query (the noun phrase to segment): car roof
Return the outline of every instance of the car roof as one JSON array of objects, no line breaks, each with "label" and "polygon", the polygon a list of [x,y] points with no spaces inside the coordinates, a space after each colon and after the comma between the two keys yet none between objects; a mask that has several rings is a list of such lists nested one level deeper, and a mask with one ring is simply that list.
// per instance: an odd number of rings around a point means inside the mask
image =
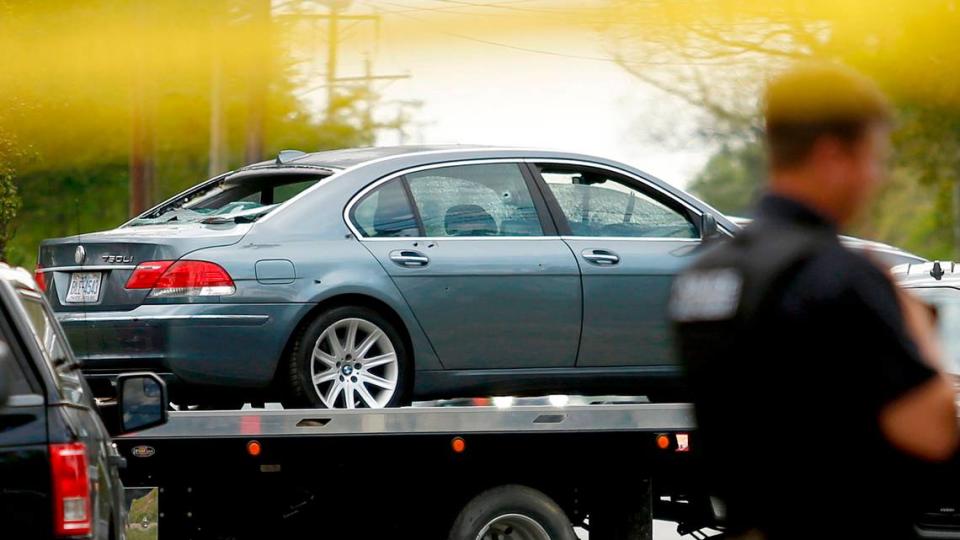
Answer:
[{"label": "car roof", "polygon": [[[351,177],[355,183],[368,181],[368,173],[382,176],[394,171],[428,165],[478,160],[534,160],[570,162],[611,168],[641,178],[686,204],[714,214],[724,230],[731,231],[738,228],[722,214],[694,196],[648,173],[624,163],[594,155],[538,148],[455,144],[451,145],[392,146],[343,149],[309,153],[287,150],[281,152],[275,160],[257,163],[227,174],[229,175],[271,173],[278,171],[304,169],[321,170],[328,174],[333,171],[331,179],[357,172],[356,176]],[[289,205],[302,196],[308,196],[318,186],[313,186],[284,204]],[[273,213],[264,218],[261,223],[270,219]]]},{"label": "car roof", "polygon": [[9,282],[21,288],[30,290],[39,294],[40,291],[33,277],[28,271],[21,267],[12,267],[4,263],[0,262],[0,280]]},{"label": "car roof", "polygon": [[[399,157],[407,155],[448,151],[471,151],[505,149],[501,147],[478,145],[403,145],[401,146],[390,146],[351,148],[304,153],[296,157],[285,159],[282,164],[293,166],[313,166],[344,169],[365,163],[391,157]],[[281,164],[274,160],[254,164],[244,168],[259,168],[265,166]],[[509,148],[514,151],[520,148]]]}]

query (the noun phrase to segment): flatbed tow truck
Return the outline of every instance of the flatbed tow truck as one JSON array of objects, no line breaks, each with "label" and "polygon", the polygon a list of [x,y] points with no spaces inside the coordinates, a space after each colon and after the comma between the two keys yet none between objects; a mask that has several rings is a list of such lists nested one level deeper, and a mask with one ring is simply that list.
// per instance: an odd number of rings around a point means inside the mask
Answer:
[{"label": "flatbed tow truck", "polygon": [[[678,522],[678,533],[704,537],[720,533],[696,532],[716,525],[710,498],[700,489],[690,461],[697,443],[691,406],[684,404],[659,404],[634,402],[552,406],[412,407],[376,410],[263,410],[170,412],[167,424],[115,439],[128,464],[122,479],[132,494],[131,523],[154,531],[160,539],[333,538],[574,539],[571,525],[588,531],[590,540],[651,539],[653,518]],[[147,512],[144,500],[155,508]]]}]

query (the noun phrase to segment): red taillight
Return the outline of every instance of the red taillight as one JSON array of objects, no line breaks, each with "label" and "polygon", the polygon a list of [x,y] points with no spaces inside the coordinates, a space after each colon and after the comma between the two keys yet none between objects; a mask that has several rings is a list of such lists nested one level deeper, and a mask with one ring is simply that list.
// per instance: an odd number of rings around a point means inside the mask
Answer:
[{"label": "red taillight", "polygon": [[125,285],[126,289],[152,289],[157,281],[163,274],[175,261],[151,261],[142,263],[137,266]]},{"label": "red taillight", "polygon": [[45,274],[42,272],[43,268],[39,263],[35,270],[34,276],[36,284],[40,290],[44,292],[46,291]]},{"label": "red taillight", "polygon": [[149,297],[216,296],[230,295],[235,292],[234,282],[227,272],[219,265],[206,261],[183,260],[179,261],[152,261],[139,264],[127,282],[126,289],[151,289]]},{"label": "red taillight", "polygon": [[52,480],[52,492],[54,509],[54,533],[58,536],[88,536],[92,530],[91,504],[89,475],[86,448],[83,443],[71,443],[69,444],[51,444],[49,448]]}]

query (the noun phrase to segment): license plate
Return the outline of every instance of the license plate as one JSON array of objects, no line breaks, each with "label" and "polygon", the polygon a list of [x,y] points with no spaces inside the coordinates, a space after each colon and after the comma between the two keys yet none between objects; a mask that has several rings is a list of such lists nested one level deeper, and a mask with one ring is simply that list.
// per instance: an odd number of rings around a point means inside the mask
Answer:
[{"label": "license plate", "polygon": [[68,291],[66,297],[66,302],[71,303],[93,303],[98,301],[100,292],[102,277],[102,272],[77,272],[72,274]]}]

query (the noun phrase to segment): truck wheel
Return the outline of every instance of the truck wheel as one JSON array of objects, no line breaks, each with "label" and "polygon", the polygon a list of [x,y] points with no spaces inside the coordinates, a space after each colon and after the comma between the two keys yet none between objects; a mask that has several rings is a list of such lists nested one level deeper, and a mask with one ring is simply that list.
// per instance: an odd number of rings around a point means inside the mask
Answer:
[{"label": "truck wheel", "polygon": [[491,489],[479,495],[468,503],[458,516],[450,532],[449,540],[577,540],[570,521],[564,512],[555,502],[542,492],[525,486],[515,485],[508,485]]},{"label": "truck wheel", "polygon": [[403,339],[396,329],[388,320],[372,309],[360,306],[342,306],[321,314],[307,326],[295,343],[289,363],[289,397],[292,405],[316,408],[333,408],[340,409],[397,407],[403,405],[408,397],[412,371]]}]

